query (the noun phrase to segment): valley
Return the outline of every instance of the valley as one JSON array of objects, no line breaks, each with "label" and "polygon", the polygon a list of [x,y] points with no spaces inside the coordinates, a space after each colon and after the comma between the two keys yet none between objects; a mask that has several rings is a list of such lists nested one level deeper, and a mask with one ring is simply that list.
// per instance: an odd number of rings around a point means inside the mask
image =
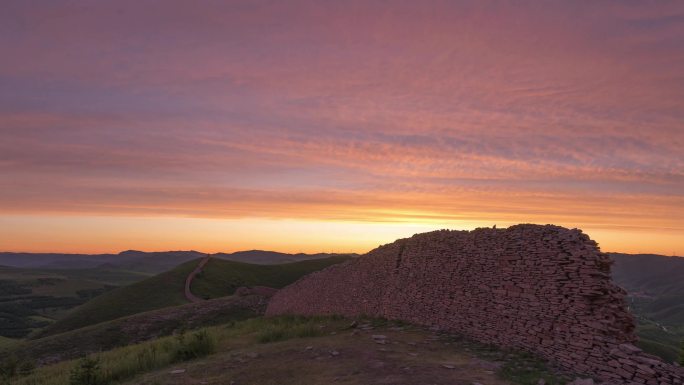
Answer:
[{"label": "valley", "polygon": [[[28,299],[19,291],[31,289],[30,296],[77,298],[92,289],[92,296],[69,308],[54,309],[48,321],[33,328],[23,336],[0,340],[0,355],[5,361],[11,357],[40,366],[27,376],[14,377],[12,384],[70,384],[64,375],[80,365],[79,357],[95,353],[106,372],[121,365],[119,355],[164,345],[173,334],[207,330],[217,346],[204,358],[178,362],[173,359],[134,371],[106,383],[145,384],[195,384],[252,383],[261,384],[338,383],[361,384],[388,379],[394,384],[411,384],[421,380],[438,384],[457,379],[484,384],[536,384],[541,377],[549,384],[566,384],[574,375],[520,351],[504,350],[475,342],[461,336],[432,331],[423,327],[377,319],[309,318],[304,317],[267,319],[261,317],[269,300],[268,295],[235,291],[241,287],[262,286],[281,288],[311,272],[348,260],[351,256],[329,257],[282,264],[254,264],[211,258],[192,282],[191,291],[202,301],[190,304],[184,295],[184,281],[201,259],[192,259],[156,276],[140,271],[117,270],[110,266],[60,270],[21,268],[3,268],[1,277],[7,284],[6,295],[16,301]],[[681,260],[660,256],[614,254],[613,275],[617,283],[627,289],[629,305],[638,323],[639,347],[668,361],[678,360],[678,344],[682,342],[680,287]],[[373,335],[386,336],[381,340],[374,339]],[[125,365],[142,365],[134,362]]]}]

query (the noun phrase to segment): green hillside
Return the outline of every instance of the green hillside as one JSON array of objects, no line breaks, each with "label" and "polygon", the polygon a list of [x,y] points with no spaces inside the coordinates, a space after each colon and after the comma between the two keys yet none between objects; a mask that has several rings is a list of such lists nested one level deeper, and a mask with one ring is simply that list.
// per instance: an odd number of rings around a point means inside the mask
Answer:
[{"label": "green hillside", "polygon": [[9,357],[29,358],[34,362],[56,362],[80,357],[88,353],[110,350],[116,347],[129,345],[183,331],[262,316],[267,305],[263,296],[255,295],[246,296],[230,296],[201,302],[163,308],[119,318],[62,333],[31,340],[13,340],[0,337],[0,375],[2,370],[2,364]]},{"label": "green hillside", "polygon": [[118,288],[99,296],[84,304],[74,309],[68,314],[36,335],[37,338],[76,329],[125,316],[165,307],[178,305],[186,303],[183,293],[185,280],[188,274],[194,269],[198,262],[194,260],[185,263],[171,270],[130,285]]},{"label": "green hillside", "polygon": [[637,333],[640,339],[639,346],[646,351],[659,356],[668,361],[673,361],[677,359],[684,339],[684,258],[645,254],[640,255],[620,254],[611,254],[615,261],[612,271],[614,280],[628,292],[628,302],[630,309],[637,319]]},{"label": "green hillside", "polygon": [[95,297],[113,289],[117,286],[129,284],[147,277],[145,274],[134,272],[105,268],[73,269],[69,270],[20,268],[0,266],[0,336],[14,338],[23,338],[35,330],[46,326],[64,316],[69,310],[86,302]]},{"label": "green hillside", "polygon": [[[187,303],[184,294],[184,285],[186,277],[198,264],[199,259],[187,262],[169,271],[130,285],[113,290],[94,299],[78,307],[61,319],[35,336],[42,337],[68,331],[130,315],[161,308]],[[193,284],[192,290],[195,295],[208,299],[231,295],[238,286],[266,286],[279,288],[291,283],[306,274],[343,261],[349,257],[338,256],[323,259],[298,262],[279,265],[258,265],[215,259],[210,260]]]},{"label": "green hillside", "polygon": [[346,256],[335,256],[326,258],[275,265],[260,265],[216,259],[211,259],[203,271],[193,282],[191,289],[194,294],[205,299],[216,298],[233,294],[238,287],[245,286],[265,286],[277,288],[283,287],[295,281],[301,277],[311,272],[320,270],[328,266],[350,259]]}]

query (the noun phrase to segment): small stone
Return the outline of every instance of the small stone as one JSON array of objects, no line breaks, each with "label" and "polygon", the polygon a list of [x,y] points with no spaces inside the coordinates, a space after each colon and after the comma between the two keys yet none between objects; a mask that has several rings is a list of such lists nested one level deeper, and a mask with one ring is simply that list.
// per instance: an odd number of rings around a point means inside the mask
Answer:
[{"label": "small stone", "polygon": [[331,356],[338,356],[340,353],[339,352],[335,350],[332,350],[329,352]]},{"label": "small stone", "polygon": [[543,379],[539,379],[537,383],[537,385],[546,385],[546,381],[542,378]]},{"label": "small stone", "polygon": [[175,369],[177,370],[173,370],[169,373],[172,374],[176,375],[178,374],[182,374],[186,372],[186,370],[184,369]]},{"label": "small stone", "polygon": [[451,369],[455,369],[455,365],[449,364],[442,364],[441,366],[444,368]]},{"label": "small stone", "polygon": [[384,335],[372,335],[373,340],[374,339],[377,339],[382,340],[380,339],[384,339],[388,338]]},{"label": "small stone", "polygon": [[309,351],[313,349],[313,346],[306,346],[305,349],[307,351]]}]

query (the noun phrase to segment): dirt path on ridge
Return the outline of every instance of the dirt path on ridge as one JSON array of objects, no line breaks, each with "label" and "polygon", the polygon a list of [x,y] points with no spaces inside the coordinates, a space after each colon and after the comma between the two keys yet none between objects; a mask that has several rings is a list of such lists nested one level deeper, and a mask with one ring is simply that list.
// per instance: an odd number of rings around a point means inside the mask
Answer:
[{"label": "dirt path on ridge", "polygon": [[204,299],[196,296],[190,290],[192,282],[198,273],[202,272],[203,267],[207,264],[211,257],[208,253],[204,258],[202,258],[196,268],[188,275],[186,279],[185,284],[184,294],[187,300],[194,303],[204,301]]}]

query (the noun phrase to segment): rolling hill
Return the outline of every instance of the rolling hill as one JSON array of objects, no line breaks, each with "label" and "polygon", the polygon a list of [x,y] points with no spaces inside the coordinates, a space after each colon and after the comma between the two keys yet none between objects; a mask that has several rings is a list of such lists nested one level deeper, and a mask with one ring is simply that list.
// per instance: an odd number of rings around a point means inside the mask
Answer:
[{"label": "rolling hill", "polygon": [[311,254],[299,253],[293,254],[270,251],[258,250],[249,250],[247,251],[239,251],[232,253],[219,253],[211,255],[215,258],[239,262],[255,264],[280,264],[303,261],[321,259],[332,257],[337,257],[342,256],[346,257],[358,255],[352,254],[321,253]]},{"label": "rolling hill", "polygon": [[30,340],[0,340],[0,362],[9,356],[28,357],[37,364],[42,365],[80,357],[86,354],[109,350],[116,347],[129,345],[171,334],[178,332],[251,318],[263,315],[268,301],[268,296],[250,294],[242,296],[233,296],[153,310],[92,325],[67,332]]},{"label": "rolling hill", "polygon": [[193,282],[191,290],[194,294],[206,299],[215,298],[230,295],[240,286],[267,286],[275,288],[281,288],[295,281],[306,274],[349,259],[347,256],[334,256],[332,257],[273,265],[258,265],[232,261],[226,261],[218,259],[211,259],[202,273]]},{"label": "rolling hill", "polygon": [[68,310],[116,287],[132,283],[148,277],[146,274],[120,270],[101,268],[66,270],[35,269],[0,266],[0,336],[15,338],[20,338],[29,334],[35,329],[44,327],[64,315]]},{"label": "rolling hill", "polygon": [[637,332],[640,338],[639,346],[646,351],[659,356],[669,361],[673,361],[677,359],[684,341],[684,258],[647,254],[634,255],[613,253],[611,255],[615,261],[612,271],[614,280],[628,292],[629,305],[638,322]]},{"label": "rolling hill", "polygon": [[[191,260],[169,271],[130,285],[110,291],[78,307],[58,321],[36,334],[36,338],[60,333],[134,314],[187,303],[183,293],[185,280],[188,274],[196,267],[198,260]],[[350,257],[337,256],[321,259],[311,260],[278,265],[259,265],[216,259],[212,259],[193,283],[192,289],[193,293],[206,299],[231,295],[239,286],[266,286],[279,288],[293,282],[304,275],[331,265],[345,261]]]}]

